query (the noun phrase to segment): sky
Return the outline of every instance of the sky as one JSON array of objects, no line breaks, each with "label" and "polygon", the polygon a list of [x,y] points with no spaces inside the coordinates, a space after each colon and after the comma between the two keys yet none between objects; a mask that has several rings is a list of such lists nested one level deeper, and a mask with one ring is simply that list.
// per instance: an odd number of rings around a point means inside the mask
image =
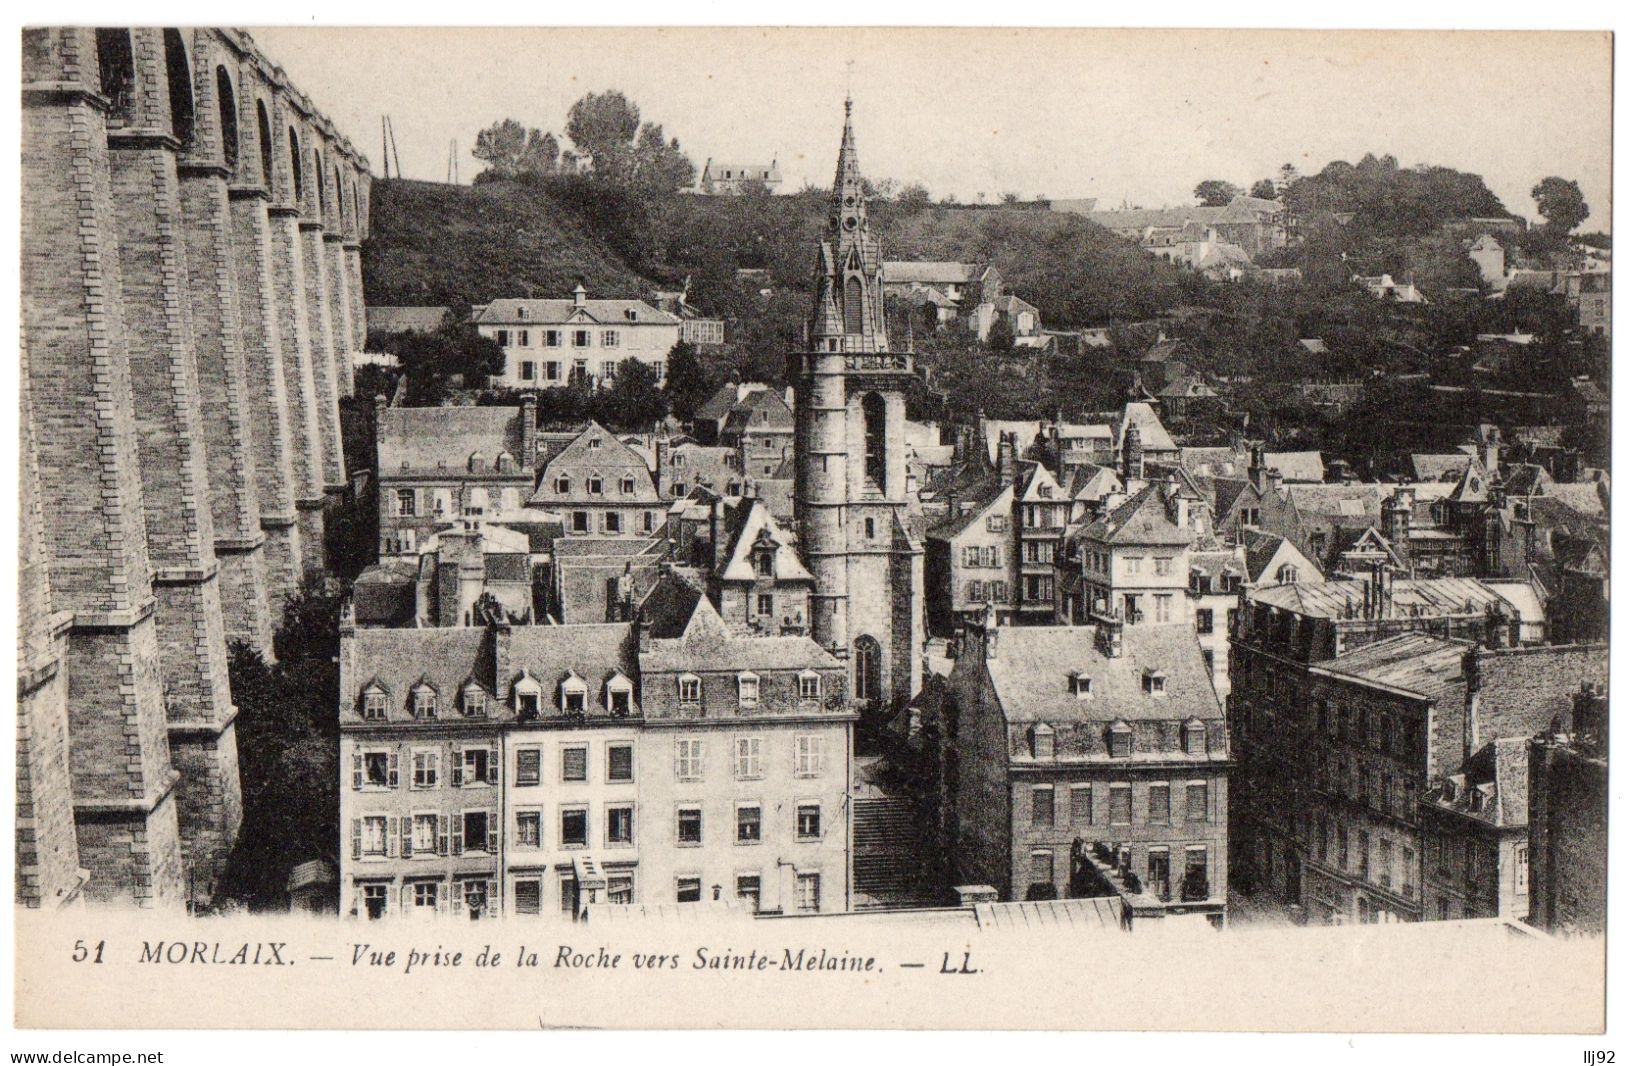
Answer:
[{"label": "sky", "polygon": [[861,163],[867,177],[923,182],[937,197],[1096,197],[1102,208],[1127,202],[1148,207],[1190,202],[1196,183],[1214,177],[1247,186],[1290,162],[1308,174],[1337,159],[1354,162],[1367,152],[1479,173],[1512,212],[1533,217],[1532,186],[1549,174],[1578,180],[1592,213],[1581,229],[1610,229],[1611,42],[1601,33],[914,29],[503,29],[260,28],[252,35],[383,174],[379,116],[391,115],[403,172],[410,178],[445,181],[452,140],[458,143],[460,180],[468,183],[481,167],[470,153],[478,130],[507,116],[561,135],[570,103],[586,92],[620,88],[695,161],[779,162],[787,190],[830,183],[840,134],[841,102],[850,87]]}]

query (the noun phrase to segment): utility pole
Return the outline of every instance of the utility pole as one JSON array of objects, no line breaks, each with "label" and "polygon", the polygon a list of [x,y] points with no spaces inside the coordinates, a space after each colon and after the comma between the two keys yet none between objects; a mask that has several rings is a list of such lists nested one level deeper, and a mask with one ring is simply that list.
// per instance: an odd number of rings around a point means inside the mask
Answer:
[{"label": "utility pole", "polygon": [[383,156],[384,176],[387,180],[390,176],[390,170],[388,128],[387,115],[381,115],[381,132]]},{"label": "utility pole", "polygon": [[451,139],[448,160],[448,184],[459,184],[459,174],[457,152],[457,140]]}]

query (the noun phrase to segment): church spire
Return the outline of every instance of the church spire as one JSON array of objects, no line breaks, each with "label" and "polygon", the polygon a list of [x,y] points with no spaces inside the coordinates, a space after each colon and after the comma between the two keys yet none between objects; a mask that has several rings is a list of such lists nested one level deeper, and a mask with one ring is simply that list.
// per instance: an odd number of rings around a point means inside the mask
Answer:
[{"label": "church spire", "polygon": [[852,190],[861,200],[863,191],[861,174],[858,163],[852,120],[853,101],[849,93],[845,101],[845,118],[842,141],[839,153],[833,191],[837,203],[844,201],[846,192]]},{"label": "church spire", "polygon": [[845,100],[845,121],[830,204],[827,233],[820,246],[817,286],[818,298],[808,333],[819,349],[855,352],[883,352],[889,350],[884,321],[884,282],[880,243],[870,234],[865,186],[858,164],[852,118],[852,99]]}]

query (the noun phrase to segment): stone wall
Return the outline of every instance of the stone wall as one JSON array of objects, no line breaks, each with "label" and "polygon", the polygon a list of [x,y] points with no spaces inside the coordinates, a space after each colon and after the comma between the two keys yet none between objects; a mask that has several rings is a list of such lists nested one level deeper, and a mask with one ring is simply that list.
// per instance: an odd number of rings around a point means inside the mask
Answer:
[{"label": "stone wall", "polygon": [[326,496],[345,487],[337,405],[360,334],[359,242],[366,236],[367,163],[242,31],[38,27],[23,36],[23,254],[25,501],[20,560],[26,595],[20,599],[18,901],[36,907],[82,899],[161,905],[206,902],[242,819],[226,642],[240,640],[270,658],[273,628],[303,575],[324,569],[321,511]]}]

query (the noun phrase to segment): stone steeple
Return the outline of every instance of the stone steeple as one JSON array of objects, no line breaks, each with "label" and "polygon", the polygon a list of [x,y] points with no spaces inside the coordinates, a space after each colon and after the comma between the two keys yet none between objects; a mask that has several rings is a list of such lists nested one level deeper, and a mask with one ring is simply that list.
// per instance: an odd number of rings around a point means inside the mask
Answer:
[{"label": "stone steeple", "polygon": [[852,100],[846,100],[845,124],[832,192],[826,233],[820,245],[817,306],[808,333],[815,350],[858,352],[885,352],[889,350],[884,317],[884,281],[880,243],[870,232],[865,188],[858,162],[852,123]]}]

